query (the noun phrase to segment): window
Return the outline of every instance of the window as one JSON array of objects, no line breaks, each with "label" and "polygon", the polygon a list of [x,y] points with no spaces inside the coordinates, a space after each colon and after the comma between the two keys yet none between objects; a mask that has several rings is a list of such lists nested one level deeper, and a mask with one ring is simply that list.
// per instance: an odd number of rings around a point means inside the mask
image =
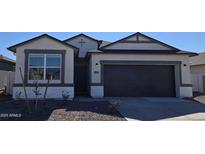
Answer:
[{"label": "window", "polygon": [[61,66],[60,63],[61,62],[60,57],[59,55],[46,55],[46,80],[50,79],[51,80],[60,80],[60,69],[61,71],[60,66]]},{"label": "window", "polygon": [[29,80],[49,80],[47,79],[54,80],[60,80],[61,76],[61,55],[57,54],[30,54],[29,57],[29,63],[28,68],[29,74]]}]

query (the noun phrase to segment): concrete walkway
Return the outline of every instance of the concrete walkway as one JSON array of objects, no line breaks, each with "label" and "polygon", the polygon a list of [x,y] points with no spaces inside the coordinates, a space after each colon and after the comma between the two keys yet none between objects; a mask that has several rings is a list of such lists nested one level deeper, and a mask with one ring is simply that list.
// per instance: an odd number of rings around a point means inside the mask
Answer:
[{"label": "concrete walkway", "polygon": [[202,95],[194,97],[194,101],[195,100],[203,104],[205,104],[205,95]]},{"label": "concrete walkway", "polygon": [[146,121],[159,120],[205,120],[205,105],[194,101],[181,99],[177,98],[152,98],[142,97],[140,98],[106,98],[111,102],[118,102],[120,105],[118,110],[128,121],[135,120],[142,120]]}]

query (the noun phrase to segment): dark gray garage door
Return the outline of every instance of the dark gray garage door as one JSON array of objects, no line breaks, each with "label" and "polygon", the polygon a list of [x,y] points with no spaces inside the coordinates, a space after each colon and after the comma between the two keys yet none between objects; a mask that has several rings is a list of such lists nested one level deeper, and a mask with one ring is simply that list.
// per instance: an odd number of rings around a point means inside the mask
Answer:
[{"label": "dark gray garage door", "polygon": [[152,66],[146,65],[104,65],[104,90],[105,96],[112,96],[131,97],[135,96],[142,97],[175,97],[175,83],[174,66],[160,66],[156,65]]}]

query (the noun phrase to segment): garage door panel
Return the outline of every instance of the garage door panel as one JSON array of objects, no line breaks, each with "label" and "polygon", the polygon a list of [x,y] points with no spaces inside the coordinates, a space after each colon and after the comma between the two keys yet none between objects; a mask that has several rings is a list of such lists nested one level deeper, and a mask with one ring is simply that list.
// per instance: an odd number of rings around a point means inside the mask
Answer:
[{"label": "garage door panel", "polygon": [[128,96],[130,97],[135,96],[139,96],[162,97],[162,96],[166,97],[175,96],[175,89],[174,70],[174,66],[160,66],[156,65],[154,66],[144,65],[105,65],[104,68],[104,88],[105,96]]}]

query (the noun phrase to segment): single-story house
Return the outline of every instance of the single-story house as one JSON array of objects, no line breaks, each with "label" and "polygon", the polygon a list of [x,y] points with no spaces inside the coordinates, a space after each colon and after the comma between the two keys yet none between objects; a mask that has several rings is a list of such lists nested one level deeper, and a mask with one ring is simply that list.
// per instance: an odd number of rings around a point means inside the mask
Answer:
[{"label": "single-story house", "polygon": [[205,53],[201,53],[197,56],[191,57],[190,60],[190,64],[192,80],[193,88],[193,92],[204,93],[205,93]]},{"label": "single-story house", "polygon": [[8,48],[12,52],[16,53],[16,67],[15,82],[13,90],[13,96],[15,99],[17,93],[21,90],[23,94],[22,82],[19,68],[23,69],[22,70],[27,91],[29,99],[35,97],[33,92],[35,79],[33,74],[37,72],[39,73],[40,90],[43,94],[48,78],[50,81],[47,94],[47,98],[56,98],[61,99],[63,91],[69,93],[71,98],[78,96],[105,97],[192,97],[192,87],[190,71],[189,57],[197,55],[194,53],[180,50],[155,39],[138,32],[134,34],[116,41],[114,42],[110,42],[96,39],[86,35],[80,34],[62,41],[46,34],[34,38]]},{"label": "single-story house", "polygon": [[0,70],[3,71],[15,71],[15,61],[2,55],[0,55]]}]

